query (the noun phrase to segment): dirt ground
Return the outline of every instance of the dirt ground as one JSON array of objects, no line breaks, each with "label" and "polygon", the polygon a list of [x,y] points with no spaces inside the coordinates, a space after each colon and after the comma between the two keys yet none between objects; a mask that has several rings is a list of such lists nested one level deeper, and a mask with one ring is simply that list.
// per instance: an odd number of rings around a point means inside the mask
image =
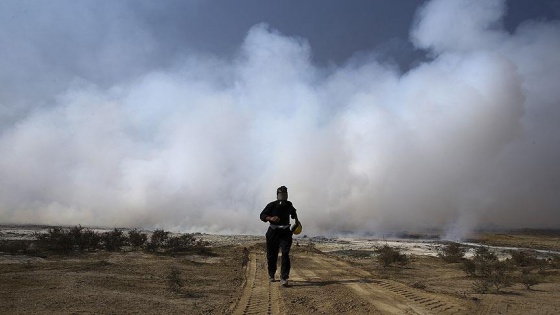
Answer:
[{"label": "dirt ground", "polygon": [[[40,257],[0,254],[0,314],[292,314],[560,314],[560,270],[548,268],[545,280],[529,290],[519,284],[504,289],[499,293],[477,294],[473,291],[473,280],[460,270],[460,263],[446,263],[437,257],[412,255],[408,266],[383,268],[365,251],[350,254],[321,252],[321,245],[300,238],[292,251],[292,269],[289,287],[282,287],[279,282],[270,283],[267,278],[263,241],[261,237],[232,237],[226,242],[207,237],[213,245],[207,253],[194,253],[172,256],[138,251],[78,253]],[[493,234],[484,234],[478,241],[513,247],[533,243],[533,248],[548,249],[550,244],[558,244],[558,235],[512,234],[506,238],[503,233]]]}]

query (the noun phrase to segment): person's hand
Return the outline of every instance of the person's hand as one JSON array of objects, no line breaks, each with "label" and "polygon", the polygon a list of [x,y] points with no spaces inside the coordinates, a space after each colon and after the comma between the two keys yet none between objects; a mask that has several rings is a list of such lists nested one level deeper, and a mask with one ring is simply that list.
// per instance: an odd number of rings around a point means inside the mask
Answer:
[{"label": "person's hand", "polygon": [[280,218],[277,216],[269,216],[268,219],[270,222],[276,222],[280,221]]}]

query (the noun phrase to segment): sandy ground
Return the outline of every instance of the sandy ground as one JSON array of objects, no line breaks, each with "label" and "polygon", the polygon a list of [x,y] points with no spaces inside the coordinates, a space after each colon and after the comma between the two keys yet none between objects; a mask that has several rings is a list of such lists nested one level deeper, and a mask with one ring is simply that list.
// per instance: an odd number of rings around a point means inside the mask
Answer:
[{"label": "sandy ground", "polygon": [[[232,236],[198,235],[213,244],[209,253],[171,256],[138,251],[78,253],[40,257],[0,254],[0,313],[5,314],[309,314],[560,314],[560,270],[548,269],[545,281],[528,290],[519,284],[505,289],[500,293],[474,294],[472,282],[460,268],[460,263],[446,263],[434,255],[440,243],[432,241],[394,241],[411,254],[411,263],[404,267],[382,268],[370,255],[376,240],[297,238],[292,251],[292,269],[289,287],[282,287],[279,282],[270,283],[267,278],[263,236]],[[558,235],[508,234],[482,234],[479,241],[510,247],[521,246],[556,251]],[[0,236],[5,239],[26,237],[21,233],[4,227]]]}]

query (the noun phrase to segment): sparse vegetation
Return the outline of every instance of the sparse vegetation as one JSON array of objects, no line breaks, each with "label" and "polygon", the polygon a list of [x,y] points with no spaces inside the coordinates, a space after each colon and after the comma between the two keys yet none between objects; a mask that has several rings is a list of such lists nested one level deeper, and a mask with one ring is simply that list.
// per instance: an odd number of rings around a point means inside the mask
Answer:
[{"label": "sparse vegetation", "polygon": [[29,254],[30,252],[30,243],[32,242],[25,240],[0,240],[0,252],[1,252],[13,255],[22,254]]},{"label": "sparse vegetation", "polygon": [[146,233],[141,232],[137,229],[133,229],[128,232],[128,236],[130,245],[137,249],[143,247],[147,241],[148,237]]},{"label": "sparse vegetation", "polygon": [[127,238],[123,231],[119,229],[115,228],[114,230],[107,232],[101,233],[101,238],[104,249],[108,251],[120,251],[127,242]]},{"label": "sparse vegetation", "polygon": [[181,292],[182,287],[183,289],[184,283],[181,277],[181,273],[180,269],[175,266],[173,266],[170,272],[167,277],[168,282],[168,286],[172,292],[178,293],[182,293]]},{"label": "sparse vegetation", "polygon": [[165,246],[168,252],[183,252],[188,251],[194,249],[201,249],[209,245],[200,239],[196,239],[192,234],[181,234],[181,235],[169,237]]},{"label": "sparse vegetation", "polygon": [[[149,240],[147,234],[134,229],[126,233],[121,229],[116,228],[110,231],[101,234],[92,230],[78,226],[70,228],[65,228],[59,227],[49,228],[46,233],[35,233],[37,247],[42,250],[56,252],[83,251],[103,250],[112,251],[119,251],[129,244],[134,249],[144,249],[154,252],[158,252],[162,251],[171,253],[188,251],[194,249],[205,249],[209,244],[203,240],[195,238],[193,234],[182,234],[174,236],[170,236],[170,232],[162,230],[155,230]],[[30,242],[1,241],[0,244],[0,251],[12,253],[27,253]]]},{"label": "sparse vegetation", "polygon": [[519,283],[523,284],[527,290],[531,290],[533,286],[543,282],[544,278],[542,275],[533,273],[533,268],[528,267],[522,269],[522,273],[519,278]]},{"label": "sparse vegetation", "polygon": [[453,263],[460,262],[464,256],[466,252],[467,249],[465,247],[458,243],[453,242],[449,242],[449,243],[445,245],[441,248],[438,251],[438,256],[448,263]]},{"label": "sparse vegetation", "polygon": [[386,268],[394,264],[399,264],[397,265],[403,266],[409,263],[409,259],[406,255],[401,253],[399,249],[388,245],[384,245],[375,248],[374,252],[376,256],[377,261],[385,268]]},{"label": "sparse vegetation", "polygon": [[487,293],[492,288],[494,288],[496,292],[499,292],[504,288],[512,286],[514,283],[514,278],[513,274],[515,267],[507,261],[499,261],[497,255],[490,251],[488,247],[478,247],[472,260],[466,260],[463,264],[463,269],[469,276],[477,278],[473,284],[473,288],[476,293]]},{"label": "sparse vegetation", "polygon": [[73,240],[73,236],[71,236],[68,229],[64,229],[60,227],[54,227],[48,229],[47,233],[36,233],[35,235],[39,248],[46,250],[59,252],[62,251],[68,251],[72,250],[74,244]]},{"label": "sparse vegetation", "polygon": [[534,252],[532,252],[521,250],[512,250],[514,251],[510,251],[511,257],[512,255],[511,260],[516,266],[523,267],[535,266],[539,264],[539,260],[536,256]]},{"label": "sparse vegetation", "polygon": [[149,241],[146,246],[146,249],[153,252],[157,251],[165,246],[169,237],[169,232],[160,229],[156,229],[152,234]]}]

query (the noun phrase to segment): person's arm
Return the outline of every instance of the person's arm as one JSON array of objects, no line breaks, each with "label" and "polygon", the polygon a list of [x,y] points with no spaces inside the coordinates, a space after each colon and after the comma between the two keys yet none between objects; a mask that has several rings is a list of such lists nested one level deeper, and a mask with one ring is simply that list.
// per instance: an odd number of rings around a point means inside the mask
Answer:
[{"label": "person's arm", "polygon": [[272,216],[271,214],[272,208],[272,204],[274,203],[269,203],[263,210],[260,215],[260,217],[261,221],[266,222],[277,222],[281,219],[280,218],[276,216]]},{"label": "person's arm", "polygon": [[297,215],[297,211],[293,205],[291,207],[292,209],[290,215],[291,213],[291,218],[295,220],[297,222],[299,222]]}]

